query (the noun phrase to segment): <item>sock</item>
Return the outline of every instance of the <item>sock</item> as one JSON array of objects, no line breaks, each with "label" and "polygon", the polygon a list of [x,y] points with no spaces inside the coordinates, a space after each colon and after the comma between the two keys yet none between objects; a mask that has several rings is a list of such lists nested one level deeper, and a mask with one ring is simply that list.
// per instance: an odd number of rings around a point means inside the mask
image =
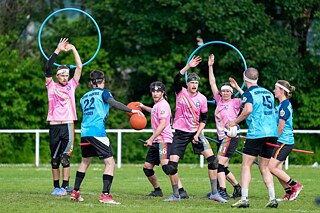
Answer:
[{"label": "sock", "polygon": [[217,189],[217,179],[212,179],[211,181],[210,179],[211,189],[212,194],[216,194],[218,192]]},{"label": "sock", "polygon": [[269,187],[271,188],[268,188],[269,199],[271,200],[275,199],[275,192],[274,187]]},{"label": "sock", "polygon": [[107,194],[105,193],[109,194],[110,193],[110,189],[112,184],[113,178],[113,176],[107,174],[103,174],[103,188],[102,193]]},{"label": "sock", "polygon": [[161,188],[159,187],[155,188],[154,187],[155,191],[161,191]]},{"label": "sock", "polygon": [[60,180],[54,180],[53,182],[54,188],[60,188],[59,181]]},{"label": "sock", "polygon": [[248,198],[248,189],[241,188],[241,200],[247,200]]},{"label": "sock", "polygon": [[76,177],[75,181],[74,188],[75,191],[79,191],[80,187],[81,184],[85,176],[85,173],[77,171],[76,173]]},{"label": "sock", "polygon": [[183,187],[178,190],[179,192],[180,193],[185,191]]},{"label": "sock", "polygon": [[69,186],[69,180],[63,180],[62,186],[60,187],[65,188],[68,186]]},{"label": "sock", "polygon": [[173,192],[174,196],[179,197],[179,193],[178,184],[174,184],[176,185],[172,185]]},{"label": "sock", "polygon": [[296,183],[293,179],[289,178],[291,179],[286,183],[289,184],[291,186],[297,185],[296,184]]},{"label": "sock", "polygon": [[291,194],[292,192],[291,187],[287,187],[289,188],[285,188],[286,195],[287,194]]}]

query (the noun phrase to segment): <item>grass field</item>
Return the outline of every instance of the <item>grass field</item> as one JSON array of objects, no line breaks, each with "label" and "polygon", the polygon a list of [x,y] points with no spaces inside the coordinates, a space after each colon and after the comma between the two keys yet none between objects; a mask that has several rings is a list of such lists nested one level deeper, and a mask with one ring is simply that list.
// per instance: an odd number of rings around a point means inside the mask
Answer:
[{"label": "grass field", "polygon": [[[290,166],[289,173],[293,178],[300,181],[304,186],[304,188],[296,201],[286,202],[279,203],[278,209],[265,209],[263,208],[268,198],[267,191],[263,182],[257,166],[254,166],[252,170],[252,180],[249,191],[250,209],[233,209],[229,206],[236,201],[230,199],[229,203],[222,204],[208,200],[205,196],[210,189],[206,168],[201,169],[198,165],[187,165],[183,164],[179,166],[179,173],[183,184],[191,197],[187,200],[182,200],[181,202],[169,203],[162,201],[165,197],[170,196],[172,191],[168,177],[163,174],[161,168],[157,167],[156,171],[161,186],[165,195],[164,198],[151,198],[144,196],[153,189],[144,175],[142,169],[142,165],[123,165],[121,169],[116,169],[115,176],[111,191],[115,200],[122,203],[121,205],[110,205],[102,204],[98,202],[102,187],[102,180],[103,164],[95,164],[90,166],[81,188],[82,196],[85,200],[84,202],[71,202],[68,197],[59,197],[51,196],[52,186],[52,181],[50,165],[42,165],[37,168],[32,165],[0,165],[0,212],[4,213],[13,212],[153,212],[193,212],[257,212],[320,212],[320,206],[315,205],[314,201],[316,197],[320,196],[318,181],[320,176],[320,168],[314,168],[307,166]],[[230,169],[239,179],[240,173],[240,165],[231,165]],[[284,193],[276,179],[274,179],[276,188],[277,197],[282,197]],[[73,186],[75,173],[78,165],[73,165],[71,169],[71,175],[70,182]],[[232,186],[228,185],[229,193],[233,192]]]}]

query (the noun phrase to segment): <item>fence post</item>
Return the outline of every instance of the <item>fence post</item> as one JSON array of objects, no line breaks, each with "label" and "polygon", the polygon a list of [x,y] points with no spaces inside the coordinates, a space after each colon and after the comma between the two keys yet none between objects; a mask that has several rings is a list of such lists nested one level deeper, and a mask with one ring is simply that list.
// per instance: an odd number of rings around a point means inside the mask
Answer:
[{"label": "fence post", "polygon": [[118,131],[117,134],[117,168],[121,168],[121,158],[122,156],[121,157],[122,142],[121,143],[122,139],[122,136],[121,131]]},{"label": "fence post", "polygon": [[35,166],[38,167],[39,165],[39,158],[40,160],[39,154],[40,144],[39,146],[40,142],[40,136],[39,131],[36,131],[36,136],[35,151]]}]

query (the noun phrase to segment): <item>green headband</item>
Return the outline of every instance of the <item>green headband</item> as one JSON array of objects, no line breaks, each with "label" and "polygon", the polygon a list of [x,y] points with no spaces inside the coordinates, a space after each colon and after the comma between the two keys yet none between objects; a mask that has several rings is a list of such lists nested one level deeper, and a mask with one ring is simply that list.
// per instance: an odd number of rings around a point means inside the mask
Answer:
[{"label": "green headband", "polygon": [[195,81],[199,81],[200,79],[200,78],[196,76],[192,76],[187,78],[187,82]]}]

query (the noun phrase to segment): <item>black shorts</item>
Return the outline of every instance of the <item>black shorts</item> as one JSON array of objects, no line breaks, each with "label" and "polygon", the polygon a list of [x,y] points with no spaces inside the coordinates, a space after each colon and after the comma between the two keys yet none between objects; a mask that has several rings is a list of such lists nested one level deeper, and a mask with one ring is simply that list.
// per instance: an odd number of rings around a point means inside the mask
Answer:
[{"label": "black shorts", "polygon": [[234,153],[235,152],[240,140],[239,138],[234,138],[227,137],[219,141],[220,143],[219,147],[218,154],[218,155],[229,158],[233,157]]},{"label": "black shorts", "polygon": [[243,154],[244,153],[248,155],[257,157],[258,156],[270,159],[272,155],[273,151],[273,147],[271,146],[269,146],[265,143],[268,142],[274,144],[276,144],[277,140],[277,137],[263,137],[265,138],[250,139],[246,139],[243,150]]},{"label": "black shorts", "polygon": [[99,159],[105,159],[113,156],[112,148],[110,143],[108,137],[96,137],[91,136],[87,137],[81,137],[81,146],[82,156],[83,158],[94,157],[99,157]]},{"label": "black shorts", "polygon": [[280,161],[284,161],[290,153],[292,150],[294,146],[292,143],[291,145],[280,143],[282,142],[277,142],[277,145],[280,147],[274,147],[272,157]]},{"label": "black shorts", "polygon": [[153,165],[159,165],[161,162],[161,160],[168,159],[169,159],[170,154],[170,150],[172,143],[153,143],[152,146],[149,147],[145,161]]},{"label": "black shorts", "polygon": [[73,123],[69,123],[67,124],[66,124],[49,125],[49,134],[50,142],[51,158],[55,158],[60,157],[61,154],[67,154],[71,152],[72,152],[73,148],[74,138],[74,125]]},{"label": "black shorts", "polygon": [[200,155],[204,150],[211,149],[211,147],[209,143],[206,138],[202,135],[199,136],[199,142],[196,144],[192,143],[193,138],[196,133],[195,132],[193,133],[186,132],[179,130],[175,130],[175,134],[174,135],[172,144],[170,152],[170,155],[178,155],[180,159],[183,159],[187,145],[188,145],[191,141],[194,153],[194,154],[198,154]]}]

